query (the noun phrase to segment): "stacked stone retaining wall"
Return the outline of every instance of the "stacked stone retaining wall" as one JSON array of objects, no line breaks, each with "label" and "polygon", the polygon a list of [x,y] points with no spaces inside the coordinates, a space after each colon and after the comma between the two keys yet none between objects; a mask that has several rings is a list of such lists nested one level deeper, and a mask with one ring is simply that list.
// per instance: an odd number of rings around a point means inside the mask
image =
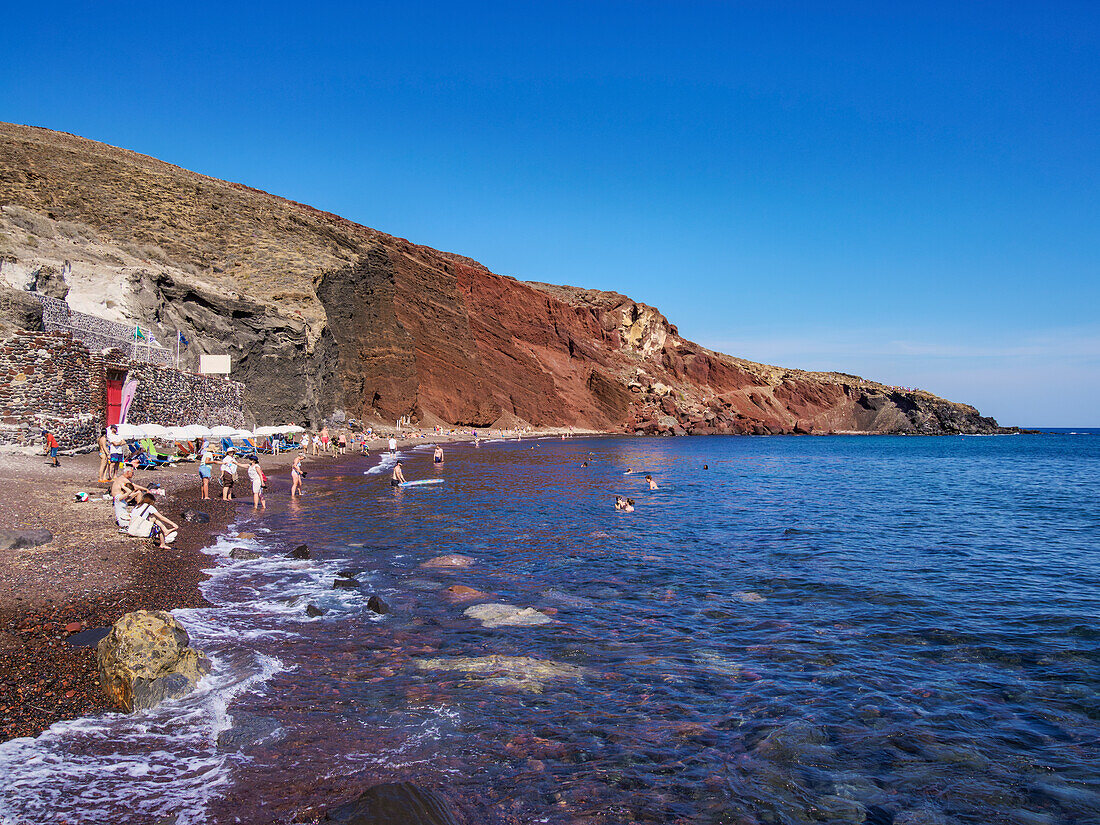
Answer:
[{"label": "stacked stone retaining wall", "polygon": [[92,315],[72,310],[66,301],[37,293],[29,293],[41,304],[43,325],[47,331],[68,332],[94,352],[115,348],[125,351],[131,361],[157,364],[168,366],[174,362],[174,355],[171,351],[157,343],[148,329],[142,329],[145,340],[134,340],[135,328]]},{"label": "stacked stone retaining wall", "polygon": [[148,364],[132,363],[127,377],[138,381],[138,388],[126,419],[134,424],[154,423],[170,426],[197,424],[209,426],[225,425],[241,428],[245,423],[243,393],[244,385],[239,382],[208,376],[194,374]]}]

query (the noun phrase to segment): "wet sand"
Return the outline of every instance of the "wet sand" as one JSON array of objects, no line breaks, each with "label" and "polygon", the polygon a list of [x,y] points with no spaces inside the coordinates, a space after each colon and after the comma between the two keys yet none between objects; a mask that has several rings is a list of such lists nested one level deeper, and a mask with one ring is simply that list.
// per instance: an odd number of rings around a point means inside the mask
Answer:
[{"label": "wet sand", "polygon": [[[251,494],[243,470],[237,485],[238,499],[223,503],[219,484],[211,482],[212,501],[200,501],[196,462],[181,462],[177,467],[138,472],[135,479],[142,486],[158,483],[169,492],[157,500],[158,509],[182,526],[176,543],[163,551],[152,541],[128,537],[116,531],[110,502],[100,498],[110,485],[97,483],[98,453],[61,457],[61,469],[49,468],[43,455],[0,454],[0,480],[6,492],[0,504],[0,528],[46,528],[54,534],[53,542],[34,548],[0,550],[0,741],[22,736],[35,736],[55,722],[114,710],[99,689],[94,646],[74,646],[71,639],[88,630],[108,627],[122,615],[133,610],[170,610],[205,605],[199,589],[210,561],[202,551],[242,510],[252,510]],[[287,474],[296,451],[261,458],[265,472],[276,479]],[[401,450],[421,443],[469,441],[469,436],[428,434],[399,440]],[[211,516],[208,524],[184,523],[180,514],[191,507]],[[341,461],[338,456],[310,456],[305,463]],[[377,456],[385,442],[375,438],[369,451]],[[92,494],[87,503],[73,500],[78,491]],[[285,480],[277,486],[281,495],[288,485]],[[530,433],[531,438],[557,432]]]}]

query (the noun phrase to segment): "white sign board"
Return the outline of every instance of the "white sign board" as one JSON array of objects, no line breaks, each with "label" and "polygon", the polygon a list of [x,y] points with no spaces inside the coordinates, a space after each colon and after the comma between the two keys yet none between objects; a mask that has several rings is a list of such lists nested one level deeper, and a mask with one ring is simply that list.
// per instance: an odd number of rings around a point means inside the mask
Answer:
[{"label": "white sign board", "polygon": [[202,374],[222,374],[227,375],[231,372],[230,355],[200,354],[200,365],[199,372]]}]

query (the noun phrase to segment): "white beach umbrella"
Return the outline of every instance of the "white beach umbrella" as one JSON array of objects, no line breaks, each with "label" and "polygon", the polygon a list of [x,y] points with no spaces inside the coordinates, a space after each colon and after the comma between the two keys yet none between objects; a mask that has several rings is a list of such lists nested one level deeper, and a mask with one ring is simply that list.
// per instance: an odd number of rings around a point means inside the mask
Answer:
[{"label": "white beach umbrella", "polygon": [[219,425],[210,429],[210,435],[218,438],[227,437],[232,437],[239,431],[235,428],[224,425]]},{"label": "white beach umbrella", "polygon": [[168,427],[162,437],[168,440],[190,440],[192,436],[189,436],[186,427],[174,426],[172,427]]},{"label": "white beach umbrella", "polygon": [[245,439],[249,439],[254,437],[254,433],[248,430],[238,429],[233,432],[231,438]]},{"label": "white beach umbrella", "polygon": [[275,426],[262,426],[256,428],[253,432],[258,436],[268,436],[277,434],[283,431],[281,427]]},{"label": "white beach umbrella", "polygon": [[293,434],[305,432],[305,430],[303,427],[296,425],[285,425],[280,428],[280,432],[288,434]]},{"label": "white beach umbrella", "polygon": [[145,437],[145,433],[141,427],[137,425],[126,423],[122,423],[118,425],[118,435],[125,439],[136,439]]},{"label": "white beach umbrella", "polygon": [[169,431],[169,428],[155,423],[141,424],[141,428],[147,437],[158,438],[165,438]]},{"label": "white beach umbrella", "polygon": [[213,434],[211,429],[203,425],[193,424],[182,427],[180,431],[185,434],[185,437],[189,439],[205,438]]}]

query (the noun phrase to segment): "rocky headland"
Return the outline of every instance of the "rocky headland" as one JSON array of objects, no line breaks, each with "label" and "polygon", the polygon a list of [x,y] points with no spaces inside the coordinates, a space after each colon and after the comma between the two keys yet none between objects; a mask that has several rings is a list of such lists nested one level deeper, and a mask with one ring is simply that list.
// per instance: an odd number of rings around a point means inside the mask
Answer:
[{"label": "rocky headland", "polygon": [[848,375],[779,368],[714,352],[685,339],[658,310],[616,293],[526,282],[494,273],[474,260],[416,244],[247,186],[212,179],[127,150],[40,128],[0,123],[0,283],[65,298],[73,309],[149,329],[161,340],[175,342],[177,329],[192,343],[184,353],[185,366],[195,367],[199,352],[231,354],[234,378],[245,383],[250,411],[258,422],[297,420],[315,426],[332,416],[390,422],[404,415],[423,425],[448,424],[480,427],[553,426],[645,434],[993,433],[1004,430],[970,406]]}]

